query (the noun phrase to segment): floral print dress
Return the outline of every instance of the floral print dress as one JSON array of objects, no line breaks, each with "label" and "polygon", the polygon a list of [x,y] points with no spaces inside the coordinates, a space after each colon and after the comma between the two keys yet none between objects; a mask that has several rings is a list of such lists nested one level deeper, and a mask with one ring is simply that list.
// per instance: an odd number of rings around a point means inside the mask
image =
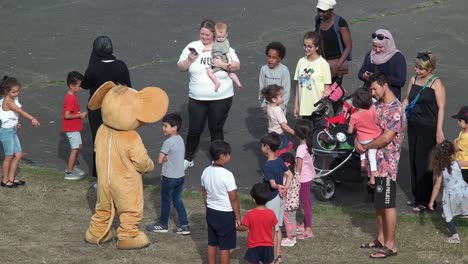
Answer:
[{"label": "floral print dress", "polygon": [[451,166],[452,170],[452,174],[449,174],[447,168],[443,172],[443,182],[444,186],[442,200],[442,205],[444,217],[446,222],[450,222],[455,216],[462,215],[468,215],[468,185],[463,179],[461,170],[460,166],[458,162],[454,161]]}]

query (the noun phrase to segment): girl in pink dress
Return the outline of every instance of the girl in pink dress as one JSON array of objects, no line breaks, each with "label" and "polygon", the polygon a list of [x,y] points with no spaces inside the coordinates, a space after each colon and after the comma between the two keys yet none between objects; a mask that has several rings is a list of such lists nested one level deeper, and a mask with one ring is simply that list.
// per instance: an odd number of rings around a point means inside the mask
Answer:
[{"label": "girl in pink dress", "polygon": [[[371,91],[366,88],[359,88],[353,95],[352,100],[354,106],[359,109],[351,115],[349,124],[348,133],[351,134],[355,131],[357,132],[357,139],[360,144],[367,144],[380,135],[381,131],[377,125],[377,121],[375,109],[373,105]],[[369,184],[372,188],[375,184],[375,177],[377,176],[376,157],[376,149],[369,149],[367,152],[370,168],[370,177]],[[365,171],[367,166],[366,157],[366,153],[361,153],[361,170]]]}]

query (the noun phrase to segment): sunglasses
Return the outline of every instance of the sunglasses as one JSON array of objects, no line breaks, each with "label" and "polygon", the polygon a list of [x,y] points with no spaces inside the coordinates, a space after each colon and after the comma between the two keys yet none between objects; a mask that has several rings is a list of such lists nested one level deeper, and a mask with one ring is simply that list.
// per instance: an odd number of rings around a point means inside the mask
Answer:
[{"label": "sunglasses", "polygon": [[378,34],[374,32],[371,36],[373,40],[374,39],[377,38],[379,40],[390,39],[382,34]]},{"label": "sunglasses", "polygon": [[416,57],[418,59],[420,59],[424,61],[428,61],[431,62],[429,55],[427,53],[423,53],[419,52]]},{"label": "sunglasses", "polygon": [[317,12],[320,13],[325,13],[329,11],[330,10],[324,10],[317,8]]}]

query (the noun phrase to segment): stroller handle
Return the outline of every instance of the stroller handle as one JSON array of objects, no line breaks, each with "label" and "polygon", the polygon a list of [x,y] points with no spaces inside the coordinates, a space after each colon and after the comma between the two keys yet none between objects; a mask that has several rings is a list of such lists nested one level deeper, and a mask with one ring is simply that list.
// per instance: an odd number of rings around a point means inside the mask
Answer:
[{"label": "stroller handle", "polygon": [[313,106],[316,107],[322,103],[323,101],[323,99],[321,99],[315,103],[314,104]]}]

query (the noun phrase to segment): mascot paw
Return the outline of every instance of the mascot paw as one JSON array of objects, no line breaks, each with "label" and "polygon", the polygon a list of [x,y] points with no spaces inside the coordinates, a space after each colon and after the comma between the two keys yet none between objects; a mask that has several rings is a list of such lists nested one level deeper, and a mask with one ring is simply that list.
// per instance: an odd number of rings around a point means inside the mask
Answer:
[{"label": "mascot paw", "polygon": [[111,241],[113,236],[112,232],[110,230],[99,242],[99,237],[92,235],[88,228],[87,232],[86,230],[85,238],[85,242],[92,244],[100,244],[107,243]]},{"label": "mascot paw", "polygon": [[141,249],[144,248],[148,247],[150,244],[150,242],[145,233],[144,233],[140,231],[136,237],[125,239],[127,240],[120,240],[120,238],[117,242],[117,248],[123,250]]}]

